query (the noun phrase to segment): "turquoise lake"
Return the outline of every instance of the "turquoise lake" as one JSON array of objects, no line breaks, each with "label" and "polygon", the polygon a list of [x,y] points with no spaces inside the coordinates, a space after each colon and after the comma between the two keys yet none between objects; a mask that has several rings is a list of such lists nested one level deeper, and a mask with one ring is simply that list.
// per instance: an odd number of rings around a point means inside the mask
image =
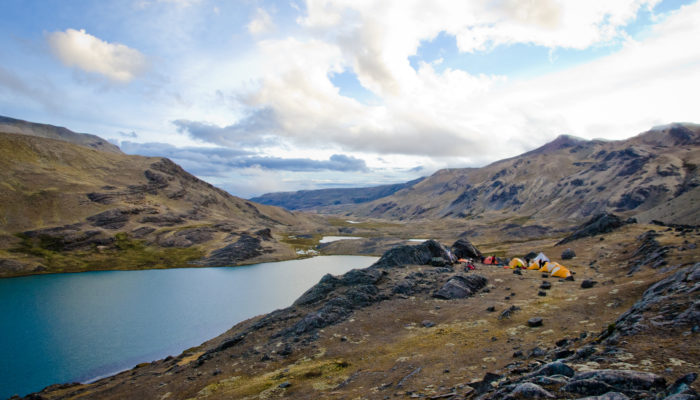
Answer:
[{"label": "turquoise lake", "polygon": [[355,268],[364,268],[376,261],[376,257],[350,256],[323,256],[311,258],[230,268],[195,268],[137,271],[112,271],[59,274],[0,279],[0,398],[4,399],[14,394],[25,395],[55,383],[83,382],[110,375],[138,364],[178,354],[189,347],[195,346],[224,332],[240,321],[288,306],[327,273],[338,275]]}]

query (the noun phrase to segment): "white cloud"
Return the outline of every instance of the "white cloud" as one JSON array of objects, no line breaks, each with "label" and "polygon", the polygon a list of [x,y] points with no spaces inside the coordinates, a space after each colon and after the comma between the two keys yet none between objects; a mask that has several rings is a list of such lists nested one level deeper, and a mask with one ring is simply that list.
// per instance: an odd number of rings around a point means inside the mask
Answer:
[{"label": "white cloud", "polygon": [[[677,120],[696,120],[698,116],[689,97],[682,95],[690,87],[698,87],[698,52],[692,38],[700,37],[700,29],[692,23],[700,18],[700,4],[688,5],[659,24],[641,43],[630,42],[619,29],[633,19],[640,7],[650,7],[655,1],[624,1],[556,2],[547,0],[524,2],[505,1],[492,8],[485,2],[445,2],[427,5],[423,2],[323,1],[309,0],[308,15],[299,20],[313,39],[264,40],[258,43],[259,84],[244,97],[248,107],[272,110],[279,128],[276,133],[297,144],[309,146],[335,146],[352,151],[388,154],[423,154],[454,160],[456,156],[467,162],[511,156],[564,132],[589,137],[628,136],[655,124]],[[421,62],[415,71],[407,61],[423,40],[434,38],[442,30],[458,36],[468,30],[479,38],[468,50],[491,43],[527,42],[545,46],[583,48],[613,40],[627,39],[620,52],[578,67],[527,81],[513,81],[501,76],[474,75],[458,69],[437,70],[435,65]],[[367,105],[341,95],[328,76],[346,69],[355,71],[361,84],[381,98],[379,104]]]},{"label": "white cloud", "polygon": [[261,8],[257,8],[255,16],[247,26],[249,32],[254,35],[268,33],[274,30],[275,27],[271,17],[265,10]]},{"label": "white cloud", "polygon": [[68,29],[64,32],[54,32],[48,35],[48,42],[53,53],[65,66],[75,67],[87,72],[100,74],[114,81],[126,83],[134,79],[145,71],[147,64],[146,58],[142,53],[123,44],[106,42],[81,30]]}]

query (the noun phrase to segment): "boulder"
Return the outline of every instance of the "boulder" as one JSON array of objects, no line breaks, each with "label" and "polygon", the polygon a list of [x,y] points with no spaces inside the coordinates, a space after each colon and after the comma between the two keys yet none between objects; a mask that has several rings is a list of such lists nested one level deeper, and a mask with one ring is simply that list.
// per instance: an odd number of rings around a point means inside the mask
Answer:
[{"label": "boulder", "polygon": [[388,268],[399,267],[407,265],[428,265],[434,257],[440,257],[450,264],[456,260],[451,252],[439,243],[433,240],[429,240],[418,245],[405,245],[396,247],[386,252],[376,263],[371,266],[374,268]]},{"label": "boulder", "polygon": [[585,289],[590,288],[592,288],[596,283],[597,285],[597,281],[589,279],[584,279],[581,284],[581,288]]},{"label": "boulder", "polygon": [[451,247],[452,253],[458,258],[464,258],[479,259],[482,255],[480,251],[470,242],[466,239],[458,239]]},{"label": "boulder", "polygon": [[455,275],[448,280],[440,289],[433,294],[433,297],[449,300],[451,299],[466,298],[476,293],[485,286],[489,282],[486,278],[480,275],[471,275],[465,276],[459,275]]},{"label": "boulder", "polygon": [[569,377],[573,377],[575,375],[575,371],[571,367],[564,363],[559,361],[555,361],[544,365],[534,372],[531,376],[544,376],[561,375]]},{"label": "boulder", "polygon": [[517,385],[504,399],[538,399],[555,398],[555,396],[549,392],[538,385],[528,382]]},{"label": "boulder", "polygon": [[573,258],[577,256],[576,255],[574,251],[570,248],[567,248],[562,252],[561,257],[564,260],[568,260]]},{"label": "boulder", "polygon": [[533,317],[528,320],[527,323],[529,327],[537,327],[542,326],[543,322],[543,319],[540,317]]}]

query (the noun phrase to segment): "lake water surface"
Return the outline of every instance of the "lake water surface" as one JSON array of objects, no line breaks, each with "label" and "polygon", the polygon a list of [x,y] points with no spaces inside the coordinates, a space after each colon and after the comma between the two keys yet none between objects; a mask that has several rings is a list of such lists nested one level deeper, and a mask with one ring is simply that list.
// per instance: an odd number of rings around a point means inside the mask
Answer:
[{"label": "lake water surface", "polygon": [[190,347],[195,346],[224,332],[242,320],[288,306],[326,273],[337,275],[354,268],[364,268],[376,261],[377,257],[347,256],[324,256],[313,258],[230,268],[195,268],[137,271],[109,271],[46,275],[0,279],[0,400],[15,394],[24,395],[54,383],[85,381],[115,373],[141,363],[177,354]]}]

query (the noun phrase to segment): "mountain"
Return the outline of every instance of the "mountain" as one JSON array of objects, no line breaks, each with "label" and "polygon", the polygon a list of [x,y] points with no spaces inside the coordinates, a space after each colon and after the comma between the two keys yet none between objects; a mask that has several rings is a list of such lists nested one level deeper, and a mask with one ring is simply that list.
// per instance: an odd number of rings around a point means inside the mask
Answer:
[{"label": "mountain", "polygon": [[258,197],[252,198],[250,200],[258,203],[283,207],[290,210],[309,210],[332,206],[341,206],[351,204],[356,204],[368,202],[389,196],[403,189],[410,188],[424,179],[424,177],[404,183],[361,188],[343,188],[312,190],[305,190],[293,192],[280,192],[264,194]]},{"label": "mountain", "polygon": [[[56,139],[12,133],[0,133],[0,276],[9,276],[29,273],[81,271],[93,269],[129,269],[202,265],[231,265],[296,257],[293,248],[282,242],[288,232],[315,233],[324,222],[311,216],[292,212],[276,207],[257,204],[231,195],[193,176],[168,159],[126,155],[107,147],[107,151]],[[70,142],[84,143],[92,139],[69,135]]]},{"label": "mountain", "polygon": [[0,132],[21,134],[46,138],[60,140],[103,151],[114,153],[122,153],[118,146],[114,145],[103,139],[95,135],[74,132],[66,128],[47,124],[35,123],[3,116],[0,116]]},{"label": "mountain", "polygon": [[633,216],[643,221],[660,220],[671,223],[700,224],[700,181],[697,166],[700,162],[700,125],[685,123],[658,127],[629,139],[617,141],[585,140],[564,135],[539,148],[512,158],[496,162],[482,168],[444,169],[410,187],[383,198],[349,207],[344,214],[349,216],[409,220],[455,219],[467,222],[475,220],[508,222],[533,220],[542,223],[562,224],[585,219],[604,211],[620,213],[627,217]]}]

